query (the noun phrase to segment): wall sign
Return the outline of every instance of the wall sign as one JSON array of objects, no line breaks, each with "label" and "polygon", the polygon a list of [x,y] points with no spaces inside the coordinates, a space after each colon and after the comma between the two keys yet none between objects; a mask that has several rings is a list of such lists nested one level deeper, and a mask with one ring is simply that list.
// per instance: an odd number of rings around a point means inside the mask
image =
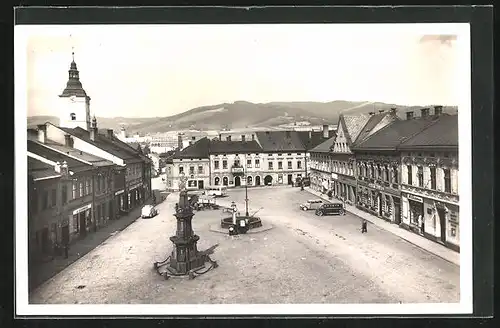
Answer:
[{"label": "wall sign", "polygon": [[73,211],[73,215],[75,215],[87,210],[91,208],[92,206],[92,204],[89,204],[85,206],[77,209]]},{"label": "wall sign", "polygon": [[123,193],[124,193],[124,189],[121,190],[116,192],[115,191],[115,196],[119,195]]},{"label": "wall sign", "polygon": [[421,197],[410,194],[407,195],[408,199],[409,199],[419,202],[423,202],[423,198]]}]

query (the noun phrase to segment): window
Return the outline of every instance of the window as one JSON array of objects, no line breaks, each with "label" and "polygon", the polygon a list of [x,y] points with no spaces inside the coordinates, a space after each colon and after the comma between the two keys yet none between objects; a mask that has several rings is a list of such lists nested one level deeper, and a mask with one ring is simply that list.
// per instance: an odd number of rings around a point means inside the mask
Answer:
[{"label": "window", "polygon": [[70,116],[71,120],[74,121],[76,120],[76,114],[75,113],[71,113]]},{"label": "window", "polygon": [[215,177],[214,182],[214,183],[217,187],[220,183],[220,178],[219,177]]},{"label": "window", "polygon": [[68,186],[64,185],[63,184],[61,194],[62,198],[61,196],[61,201],[63,205],[67,203],[67,187]]},{"label": "window", "polygon": [[268,156],[272,156],[273,154],[272,153],[268,153]]},{"label": "window", "polygon": [[292,161],[288,161],[287,164],[288,169],[292,169]]},{"label": "window", "polygon": [[85,182],[85,193],[86,195],[90,194],[90,182],[91,181],[87,180]]},{"label": "window", "polygon": [[300,154],[302,153],[297,153],[298,156],[302,155]]},{"label": "window", "polygon": [[215,160],[214,163],[214,169],[218,170],[219,168],[219,160]]},{"label": "window", "polygon": [[424,183],[423,182],[423,167],[418,165],[417,170],[418,186],[421,187],[423,187]]},{"label": "window", "polygon": [[408,185],[412,185],[413,184],[412,181],[412,167],[411,165],[407,165],[407,173],[408,171],[407,181]]},{"label": "window", "polygon": [[203,174],[204,173],[203,170],[203,166],[199,165],[198,168],[198,174]]},{"label": "window", "polygon": [[234,166],[239,167],[240,165],[240,160],[239,159],[235,159],[234,162]]},{"label": "window", "polygon": [[77,198],[76,191],[77,189],[76,182],[73,182],[72,187],[72,199],[76,199]]},{"label": "window", "polygon": [[185,173],[184,172],[183,166],[179,166],[179,174]]},{"label": "window", "polygon": [[278,169],[281,170],[283,169],[283,165],[282,161],[278,161]]},{"label": "window", "polygon": [[394,166],[392,171],[393,183],[398,183],[398,167],[396,166]]},{"label": "window", "polygon": [[268,162],[268,168],[269,170],[273,170],[273,162]]},{"label": "window", "polygon": [[448,193],[451,193],[451,174],[450,169],[443,169],[444,177],[444,191]]},{"label": "window", "polygon": [[252,163],[251,159],[247,159],[247,167],[250,168],[252,167]]},{"label": "window", "polygon": [[42,200],[42,210],[44,210],[48,208],[49,199],[49,195],[47,191],[43,191]]},{"label": "window", "polygon": [[260,167],[260,160],[259,159],[255,159],[255,167],[258,168]]},{"label": "window", "polygon": [[57,203],[57,191],[55,188],[51,190],[51,207],[55,207]]},{"label": "window", "polygon": [[382,179],[382,170],[380,165],[378,165],[377,168],[377,177],[378,179]]},{"label": "window", "polygon": [[189,169],[189,174],[192,175],[194,174],[194,168],[195,170],[194,166],[190,166]]},{"label": "window", "polygon": [[223,163],[223,169],[227,169],[227,160],[223,160],[222,165]]},{"label": "window", "polygon": [[436,188],[436,169],[435,167],[431,167],[430,170],[431,189],[435,190]]},{"label": "window", "polygon": [[195,180],[189,180],[188,183],[188,187],[196,187],[196,185],[197,181]]},{"label": "window", "polygon": [[79,185],[79,195],[81,198],[84,194],[83,195],[84,190],[83,187],[83,182],[80,182]]},{"label": "window", "polygon": [[286,155],[290,156],[293,154],[289,153]]},{"label": "window", "polygon": [[301,169],[302,167],[302,162],[301,161],[297,161],[297,169]]}]

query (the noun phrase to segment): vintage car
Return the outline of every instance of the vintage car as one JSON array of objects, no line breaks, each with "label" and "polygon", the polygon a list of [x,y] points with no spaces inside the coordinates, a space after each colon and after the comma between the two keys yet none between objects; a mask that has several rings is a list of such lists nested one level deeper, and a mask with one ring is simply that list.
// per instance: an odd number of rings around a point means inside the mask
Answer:
[{"label": "vintage car", "polygon": [[141,218],[151,218],[157,215],[158,213],[157,209],[154,206],[150,205],[146,205],[142,208],[141,213]]},{"label": "vintage car", "polygon": [[323,204],[318,208],[316,209],[315,213],[317,216],[332,215],[341,215],[345,214],[345,210],[343,204],[338,202],[334,202],[336,203],[327,203]]},{"label": "vintage car", "polygon": [[308,201],[304,203],[299,205],[302,210],[306,211],[311,210],[315,210],[319,208],[323,203],[324,202],[320,199],[316,199],[318,200],[308,200]]}]

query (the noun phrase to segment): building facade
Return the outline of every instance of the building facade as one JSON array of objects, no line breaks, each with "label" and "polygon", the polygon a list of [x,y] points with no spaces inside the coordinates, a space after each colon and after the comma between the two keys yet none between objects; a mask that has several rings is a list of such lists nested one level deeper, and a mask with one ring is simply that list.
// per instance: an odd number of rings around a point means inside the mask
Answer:
[{"label": "building facade", "polygon": [[333,196],[333,187],[332,173],[333,169],[332,164],[333,163],[332,150],[335,140],[334,136],[311,150],[310,153],[310,176],[311,188],[322,193],[329,193],[329,196]]},{"label": "building facade", "polygon": [[401,154],[401,163],[402,219],[401,226],[445,245],[459,252],[460,246],[459,211],[459,199],[458,176],[459,172],[458,159],[458,124],[457,115],[443,115],[431,126],[423,132],[406,141],[400,146]]}]

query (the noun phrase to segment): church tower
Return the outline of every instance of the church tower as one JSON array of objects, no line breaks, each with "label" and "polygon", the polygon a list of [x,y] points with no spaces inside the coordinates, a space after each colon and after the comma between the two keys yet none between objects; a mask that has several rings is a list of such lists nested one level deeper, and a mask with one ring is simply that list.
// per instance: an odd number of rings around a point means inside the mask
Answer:
[{"label": "church tower", "polygon": [[88,96],[83,88],[79,78],[79,73],[74,58],[74,51],[72,54],[73,59],[70,65],[69,76],[66,87],[59,97],[60,108],[59,113],[59,127],[73,128],[80,127],[88,131],[89,131],[91,126],[90,117],[90,97]]}]

